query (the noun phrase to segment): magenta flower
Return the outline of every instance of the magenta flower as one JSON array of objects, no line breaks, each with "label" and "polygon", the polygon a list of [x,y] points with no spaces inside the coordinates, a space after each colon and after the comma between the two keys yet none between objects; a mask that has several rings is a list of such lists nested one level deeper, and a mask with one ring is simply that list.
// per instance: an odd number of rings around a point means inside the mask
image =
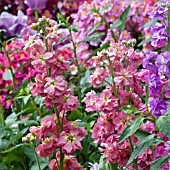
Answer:
[{"label": "magenta flower", "polygon": [[25,0],[25,2],[29,7],[30,8],[33,10],[38,10],[43,9],[43,8],[45,5],[47,1],[48,0]]}]

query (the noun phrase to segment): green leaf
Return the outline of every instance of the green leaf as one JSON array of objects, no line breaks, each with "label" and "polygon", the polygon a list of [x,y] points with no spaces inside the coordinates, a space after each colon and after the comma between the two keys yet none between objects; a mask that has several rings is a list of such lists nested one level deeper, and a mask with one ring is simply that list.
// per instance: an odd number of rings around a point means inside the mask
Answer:
[{"label": "green leaf", "polygon": [[0,68],[7,68],[2,64],[0,64]]},{"label": "green leaf", "polygon": [[155,20],[151,20],[144,24],[143,28],[144,26],[144,28],[149,27],[151,26],[157,22],[158,22],[158,19],[153,19]]},{"label": "green leaf", "polygon": [[82,118],[83,117],[83,113],[81,113],[77,108],[77,110],[71,113],[68,117],[69,120],[74,121]]},{"label": "green leaf", "polygon": [[148,43],[150,42],[152,37],[149,37],[149,38],[140,42],[137,46],[138,47],[142,46],[143,44]]},{"label": "green leaf", "polygon": [[140,111],[132,105],[128,105],[121,108],[121,110],[125,113],[129,115],[132,114],[138,114],[142,111]]},{"label": "green leaf", "polygon": [[157,139],[155,139],[155,135],[153,134],[151,135],[150,135],[143,139],[140,143],[131,154],[131,158],[130,156],[128,163],[126,164],[129,164],[135,159],[148,148],[153,145],[157,144],[161,143],[159,142],[162,142]]},{"label": "green leaf", "polygon": [[113,24],[110,29],[113,30],[115,28],[119,27],[122,23],[123,22],[119,19],[117,19]]},{"label": "green leaf", "polygon": [[93,33],[101,24],[100,22],[98,23],[89,31],[87,35],[89,35]]},{"label": "green leaf", "polygon": [[99,12],[103,15],[108,9],[109,11],[109,9],[111,6],[111,2],[110,2]]},{"label": "green leaf", "polygon": [[99,170],[118,170],[118,165],[117,164],[109,163],[106,162],[106,158],[103,156],[100,157],[99,166]]},{"label": "green leaf", "polygon": [[121,24],[118,28],[119,32],[119,35],[125,28],[125,24],[128,17],[128,15],[130,11],[130,4],[124,11],[119,18],[119,19],[122,23]]},{"label": "green leaf", "polygon": [[146,137],[152,134],[146,131],[140,130],[138,130],[133,134],[141,141]]},{"label": "green leaf", "polygon": [[20,144],[19,144],[9,149],[2,152],[0,152],[0,153],[5,154],[3,153],[8,153],[14,151],[16,149],[20,148],[22,146],[28,146],[28,144],[22,143]]},{"label": "green leaf", "polygon": [[137,118],[131,122],[130,123],[125,129],[122,133],[120,137],[119,142],[120,143],[127,138],[133,134],[139,129],[141,125],[144,120],[144,118],[143,117],[139,117]]},{"label": "green leaf", "polygon": [[26,124],[28,126],[33,125],[37,125],[38,127],[39,123],[37,121],[33,120],[24,119],[26,120],[21,120],[14,123],[19,124]]},{"label": "green leaf", "polygon": [[70,28],[73,32],[78,32],[78,26],[76,25],[71,25]]},{"label": "green leaf", "polygon": [[164,156],[166,157],[162,157],[152,162],[152,166],[151,166],[150,170],[160,170],[160,169],[170,158],[170,156]]},{"label": "green leaf", "polygon": [[170,115],[166,115],[168,116],[161,116],[157,119],[156,124],[156,125],[160,131],[166,135],[168,135],[166,136],[170,138]]},{"label": "green leaf", "polygon": [[6,80],[13,80],[12,74],[10,69],[8,69],[3,75],[3,79]]},{"label": "green leaf", "polygon": [[95,50],[94,51],[85,61],[85,63],[94,56],[98,54],[96,53],[99,52],[103,50],[104,49],[108,48],[110,46],[110,42],[106,42],[103,46]]},{"label": "green leaf", "polygon": [[26,66],[31,63],[31,61],[27,61],[29,62],[26,62],[20,66],[16,69],[15,74],[19,71]]}]

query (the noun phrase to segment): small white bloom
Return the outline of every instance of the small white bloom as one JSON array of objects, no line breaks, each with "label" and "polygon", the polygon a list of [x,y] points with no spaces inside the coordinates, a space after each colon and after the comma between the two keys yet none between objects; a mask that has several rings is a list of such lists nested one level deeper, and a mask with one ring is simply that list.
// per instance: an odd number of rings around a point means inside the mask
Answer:
[{"label": "small white bloom", "polygon": [[78,70],[76,66],[75,65],[71,65],[70,68],[71,73],[72,75],[76,75],[78,72]]}]

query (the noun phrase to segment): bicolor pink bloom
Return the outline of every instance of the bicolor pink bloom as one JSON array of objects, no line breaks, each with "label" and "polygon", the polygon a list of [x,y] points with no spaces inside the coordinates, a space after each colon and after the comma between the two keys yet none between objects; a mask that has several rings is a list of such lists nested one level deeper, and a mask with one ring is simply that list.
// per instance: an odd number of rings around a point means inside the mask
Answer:
[{"label": "bicolor pink bloom", "polygon": [[63,113],[67,113],[65,112],[71,111],[71,112],[76,110],[77,106],[79,105],[78,98],[77,96],[73,96],[72,92],[68,90],[61,96],[57,97],[53,100],[53,103],[57,103],[56,104],[58,111],[62,112]]},{"label": "bicolor pink bloom", "polygon": [[86,96],[83,100],[83,101],[86,105],[86,109],[84,109],[88,112],[94,111],[98,112],[98,109],[97,104],[99,100],[99,97],[97,96],[95,91],[93,90],[92,90],[86,94]]},{"label": "bicolor pink bloom", "polygon": [[106,71],[102,68],[98,68],[100,67],[96,68],[95,70],[89,78],[88,80],[90,84],[91,83],[93,86],[94,87],[99,87],[108,75],[107,75]]},{"label": "bicolor pink bloom", "polygon": [[63,77],[64,76],[58,76],[54,78],[48,77],[45,79],[46,83],[44,86],[44,93],[48,94],[47,95],[47,98],[53,99],[54,98],[57,96],[64,95],[62,94],[66,91],[67,85],[67,84]]},{"label": "bicolor pink bloom", "polygon": [[38,155],[42,157],[46,157],[54,153],[57,148],[58,137],[57,139],[54,134],[52,137],[44,139],[46,140],[41,143],[43,144],[41,144],[35,149]]},{"label": "bicolor pink bloom", "polygon": [[105,91],[104,89],[100,95],[100,98],[97,104],[98,108],[105,113],[111,112],[115,109],[116,109],[118,105],[117,100],[113,94],[112,91],[105,89]]},{"label": "bicolor pink bloom", "polygon": [[60,134],[59,139],[57,145],[57,146],[62,148],[63,153],[67,154],[71,155],[69,154],[74,154],[77,149],[79,150],[83,149],[82,148],[80,141],[83,139],[82,135],[79,135],[79,131],[75,129],[76,130],[70,130],[70,132],[68,133],[64,132],[64,131]]}]

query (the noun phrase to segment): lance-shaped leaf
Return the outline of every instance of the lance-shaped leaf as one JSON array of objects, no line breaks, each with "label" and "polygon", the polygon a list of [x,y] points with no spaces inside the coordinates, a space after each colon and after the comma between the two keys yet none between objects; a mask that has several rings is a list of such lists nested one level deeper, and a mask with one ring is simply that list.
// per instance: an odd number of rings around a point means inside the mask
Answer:
[{"label": "lance-shaped leaf", "polygon": [[127,138],[133,134],[139,129],[141,125],[144,120],[144,118],[140,117],[137,118],[130,123],[125,129],[122,133],[120,137],[119,142],[120,143]]},{"label": "lance-shaped leaf", "polygon": [[156,122],[156,124],[160,131],[166,135],[170,138],[170,115],[168,116],[160,116]]},{"label": "lance-shaped leaf", "polygon": [[150,170],[160,170],[160,169],[170,158],[170,156],[164,156],[166,157],[162,157],[152,162],[152,166],[151,166]]},{"label": "lance-shaped leaf", "polygon": [[155,135],[153,134],[151,135],[150,135],[143,139],[141,142],[132,153],[130,158],[127,164],[129,164],[135,159],[148,148],[153,145],[158,145],[161,141],[157,139],[155,139]]}]

